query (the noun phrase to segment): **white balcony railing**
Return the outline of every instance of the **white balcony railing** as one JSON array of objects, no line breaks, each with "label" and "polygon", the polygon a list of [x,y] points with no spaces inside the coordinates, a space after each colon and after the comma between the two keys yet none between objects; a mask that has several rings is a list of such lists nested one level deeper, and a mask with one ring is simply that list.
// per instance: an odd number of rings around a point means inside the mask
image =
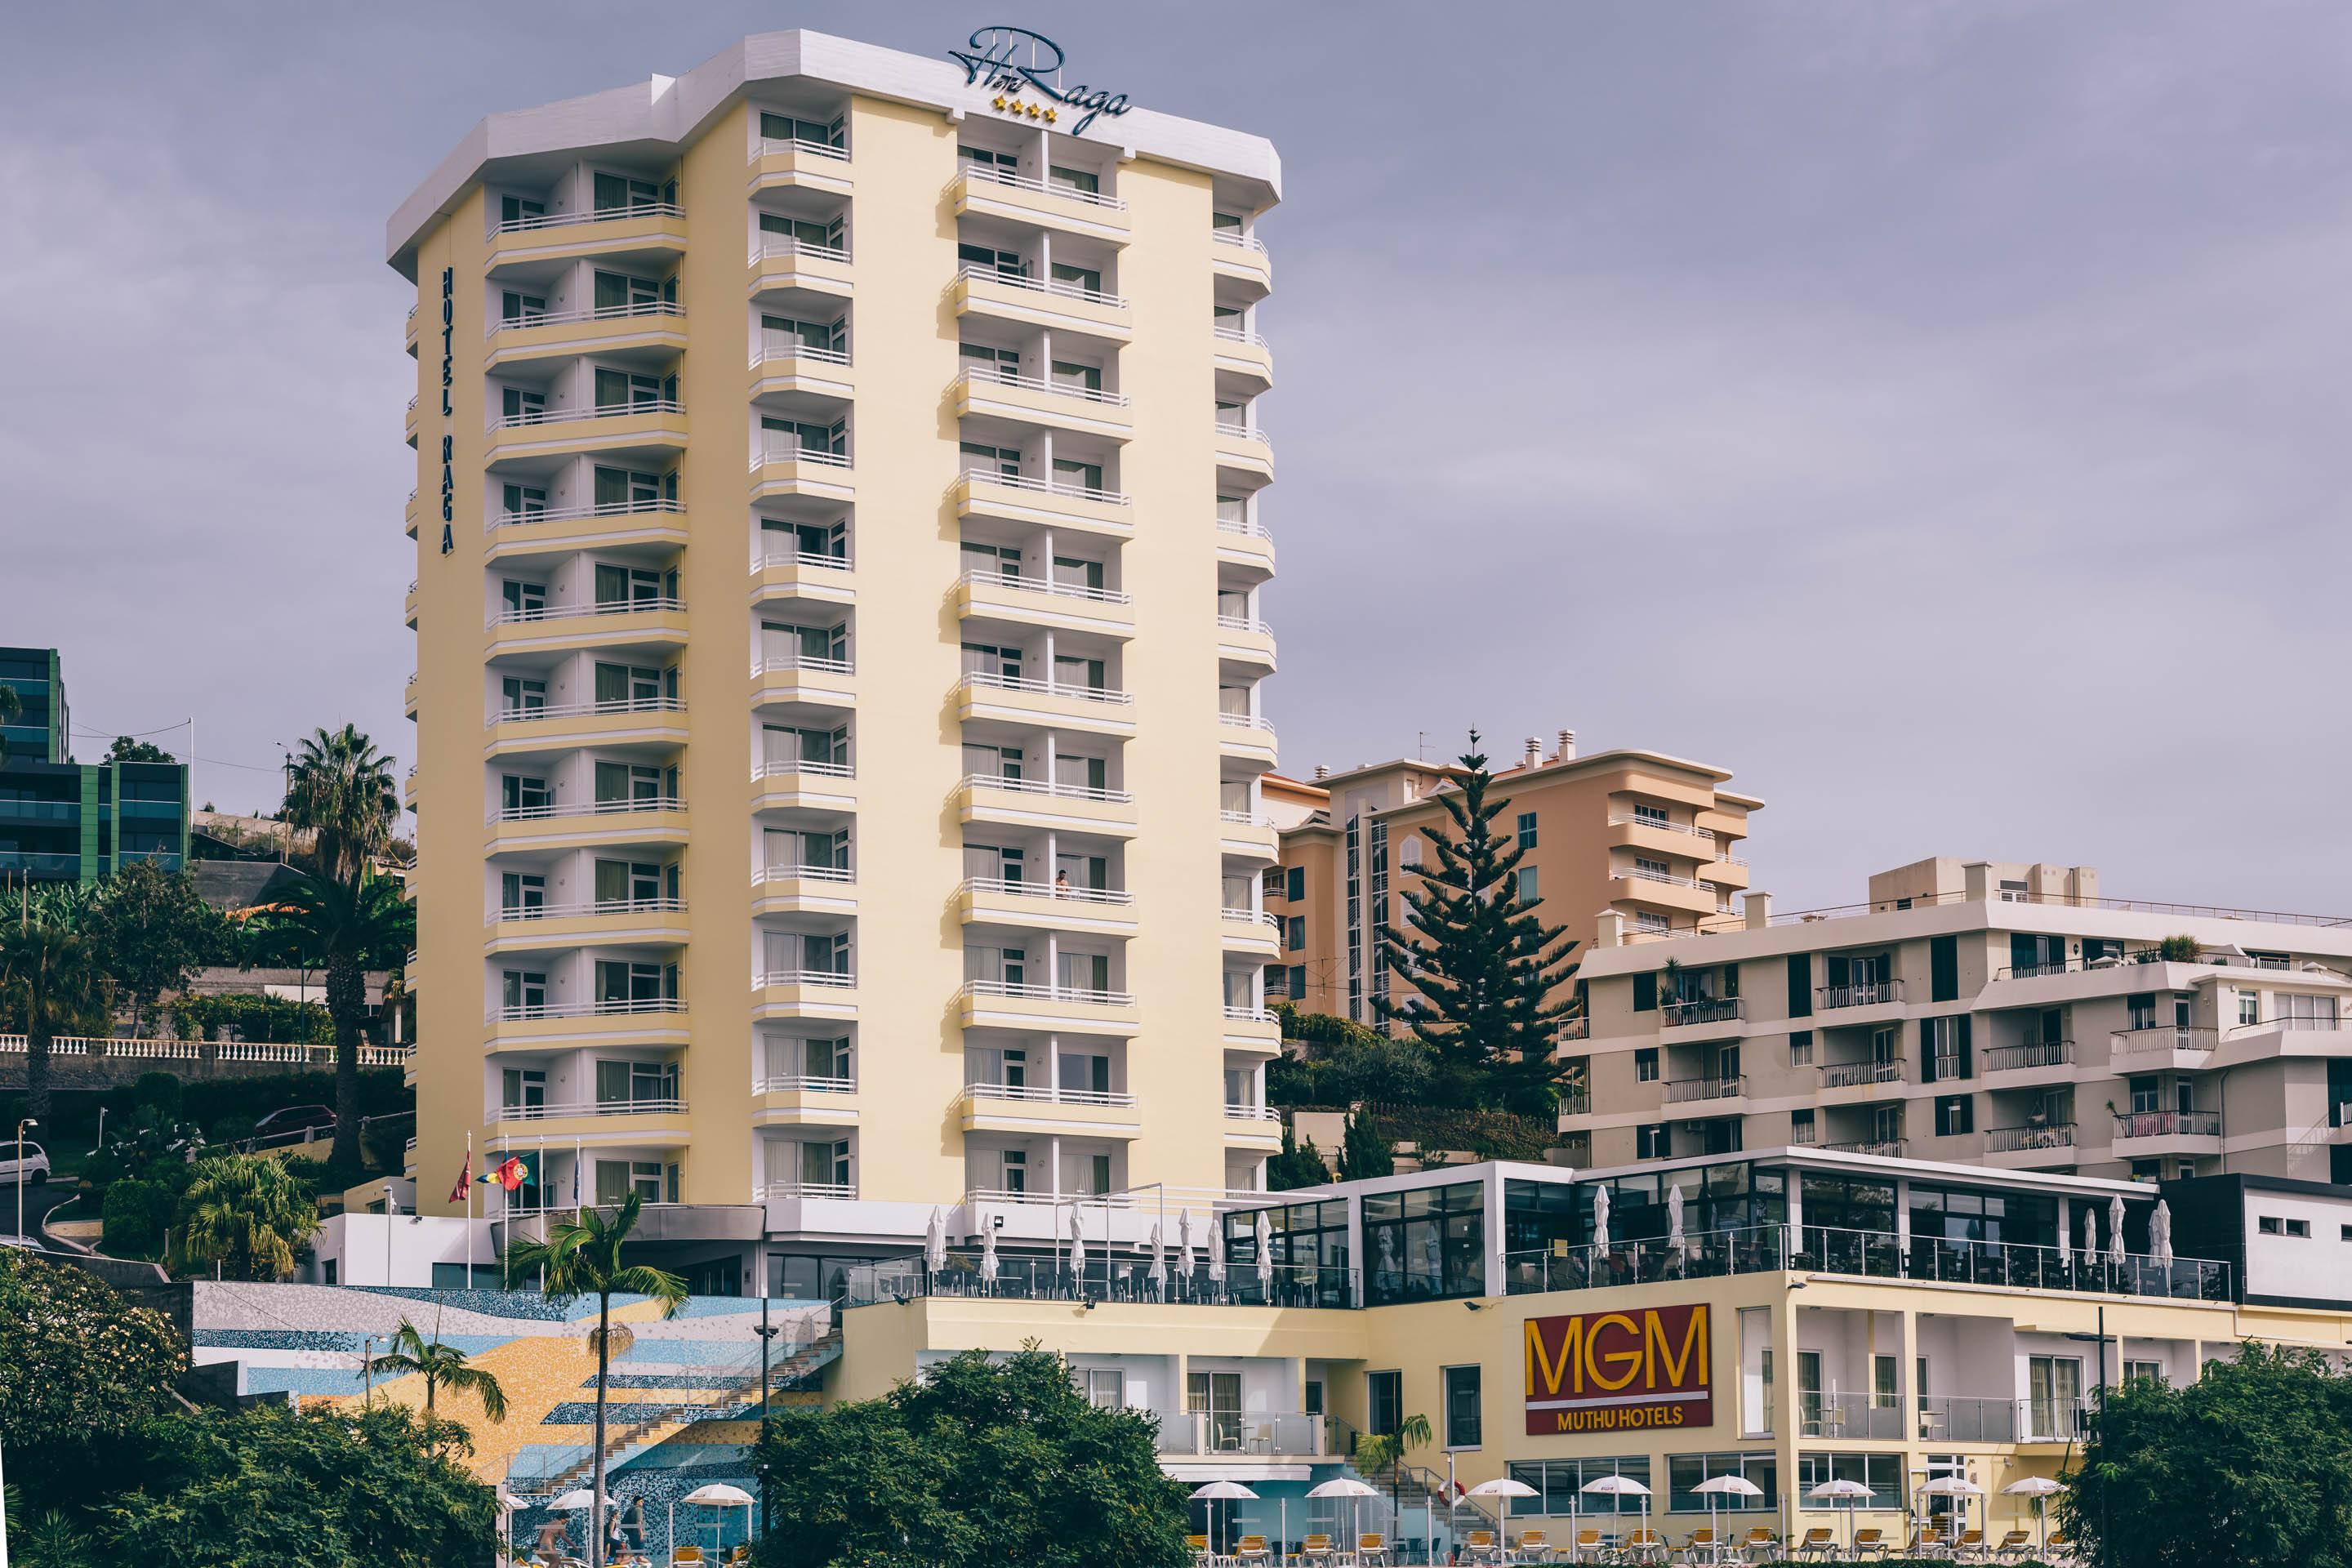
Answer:
[{"label": "white balcony railing", "polygon": [[1233,825],[1253,826],[1271,826],[1271,819],[1263,814],[1247,810],[1231,809],[1220,809],[1219,816],[1221,822]]},{"label": "white balcony railing", "polygon": [[857,1194],[856,1184],[819,1183],[793,1180],[763,1182],[758,1189],[758,1196],[763,1200],[778,1198],[803,1198],[854,1200]]},{"label": "white balcony railing", "polygon": [[572,1117],[679,1116],[688,1112],[688,1102],[680,1099],[634,1099],[497,1107],[488,1119],[494,1123],[517,1123]]},{"label": "white balcony railing", "polygon": [[771,464],[799,463],[825,468],[848,468],[854,466],[849,453],[805,447],[796,438],[783,433],[763,432],[763,438],[751,453],[750,467],[754,469]]},{"label": "white balcony railing", "polygon": [[1263,334],[1255,331],[1221,326],[1213,328],[1213,336],[1219,341],[1235,342],[1261,348],[1271,347]]},{"label": "white balcony railing", "polygon": [[1636,814],[1612,814],[1608,819],[1610,826],[1632,826],[1690,837],[1711,843],[1716,836],[1711,830],[1689,825],[1654,819]]},{"label": "white balcony railing", "polygon": [[1638,867],[1613,869],[1611,874],[1614,878],[1666,885],[1696,889],[1701,886],[1696,879]]},{"label": "white balcony railing", "polygon": [[1126,889],[1079,888],[1020,879],[974,877],[965,879],[959,889],[962,893],[1039,900],[1046,901],[1126,907],[1133,905],[1133,891]]},{"label": "white balcony railing", "polygon": [[1280,918],[1271,912],[1238,907],[1221,908],[1221,918],[1228,922],[1270,927],[1278,930],[1281,924]]},{"label": "white balcony railing", "polygon": [[1267,622],[1253,616],[1226,615],[1222,613],[1217,616],[1217,624],[1220,629],[1269,637],[1273,635],[1272,627]]},{"label": "white balcony railing", "polygon": [[492,320],[485,327],[485,337],[494,336],[500,331],[528,328],[614,321],[643,317],[683,317],[683,308],[673,300],[648,300],[611,306],[580,308],[563,310],[530,312]]},{"label": "white balcony railing", "polygon": [[1087,687],[1037,678],[1017,677],[985,671],[971,671],[962,678],[962,684],[970,688],[1016,691],[1093,702],[1109,706],[1130,706],[1132,701],[1131,694],[1117,689]]},{"label": "white balcony railing", "polygon": [[680,514],[685,510],[678,500],[667,499],[647,500],[489,514],[485,521],[486,532],[507,527],[644,514]]},{"label": "white balcony railing", "polygon": [[491,824],[660,812],[672,813],[686,811],[686,802],[678,796],[658,796],[640,798],[499,808],[488,813],[487,823]]},{"label": "white balcony railing", "polygon": [[763,971],[755,976],[753,984],[756,989],[794,986],[839,989],[853,989],[857,984],[854,971],[801,969],[792,968]]},{"label": "white balcony railing", "polygon": [[966,774],[961,781],[962,787],[992,789],[1063,798],[1112,804],[1132,804],[1132,794],[1125,790],[1072,784],[1047,780],[1011,777],[1003,774]]},{"label": "white balcony railing", "polygon": [[1271,732],[1274,727],[1270,721],[1260,716],[1244,713],[1236,713],[1220,710],[1218,717],[1220,724],[1224,728]]},{"label": "white balcony railing", "polygon": [[787,236],[762,234],[751,249],[749,259],[753,266],[763,258],[785,256],[847,264],[851,259],[851,253],[847,246],[833,247],[816,244]]},{"label": "white balcony railing", "polygon": [[1221,228],[1212,228],[1212,237],[1214,242],[1236,248],[1246,249],[1263,254],[1266,252],[1266,246],[1255,236],[1238,230]]},{"label": "white balcony railing", "polygon": [[855,764],[790,757],[766,758],[753,764],[751,776],[753,782],[770,778],[805,776],[847,779],[856,777]]},{"label": "white balcony railing", "polygon": [[855,661],[792,653],[771,653],[751,660],[749,675],[755,679],[766,674],[801,671],[845,677],[855,674]]},{"label": "white balcony railing", "polygon": [[1267,1024],[1276,1022],[1276,1016],[1269,1009],[1261,1006],[1227,1005],[1223,1009],[1223,1016],[1227,1021]]},{"label": "white balcony railing", "polygon": [[754,1093],[791,1092],[854,1093],[857,1086],[854,1078],[794,1074],[767,1076],[754,1080]]},{"label": "white balcony railing", "polygon": [[1055,279],[1041,279],[982,265],[966,263],[958,268],[958,280],[981,280],[1026,291],[1035,292],[1118,310],[1126,310],[1129,302],[1121,296]]},{"label": "white balcony railing", "polygon": [[536,624],[582,618],[632,616],[645,614],[678,614],[686,609],[680,598],[659,596],[624,600],[504,609],[489,617],[488,624],[491,629],[501,626]]},{"label": "white balcony railing", "polygon": [[971,568],[962,573],[961,581],[966,585],[1102,605],[1125,605],[1132,603],[1130,595],[1121,591],[1051,581],[1040,576],[1024,576],[984,568]]},{"label": "white balcony railing", "polygon": [[1257,1122],[1277,1123],[1282,1120],[1279,1109],[1271,1106],[1228,1102],[1223,1107],[1225,1119]]},{"label": "white balcony railing", "polygon": [[683,415],[682,404],[673,398],[642,399],[627,403],[538,408],[493,417],[487,426],[490,432],[583,420],[598,420],[642,415]]},{"label": "white balcony railing", "polygon": [[791,336],[774,334],[763,338],[750,355],[750,368],[756,369],[764,363],[800,360],[837,366],[848,366],[852,362],[847,351],[814,346]]},{"label": "white balcony railing", "polygon": [[684,699],[660,696],[493,710],[487,718],[489,724],[545,721],[583,717],[637,713],[682,713],[687,710]]},{"label": "white balcony railing", "polygon": [[1250,441],[1271,447],[1270,438],[1261,426],[1245,426],[1219,420],[1214,422],[1214,431],[1217,436],[1232,440]]},{"label": "white balcony railing", "polygon": [[958,380],[962,383],[983,385],[994,384],[1013,386],[1071,398],[1102,406],[1127,407],[1129,401],[1126,395],[1045,378],[1024,375],[999,368],[978,365],[965,365],[960,372]]},{"label": "white balcony railing", "polygon": [[1239,520],[1222,518],[1216,520],[1215,529],[1220,533],[1242,537],[1258,538],[1271,542],[1274,536],[1270,528],[1254,520]]},{"label": "white balcony railing", "polygon": [[962,987],[968,996],[1056,1003],[1114,1008],[1132,1008],[1136,1003],[1131,993],[1087,988],[1033,984],[992,980],[971,980]]},{"label": "white balcony railing", "polygon": [[493,234],[503,234],[534,231],[587,224],[621,221],[649,217],[682,217],[682,210],[677,204],[661,202],[634,204],[583,212],[544,214],[506,220],[494,226]]},{"label": "white balcony railing", "polygon": [[793,154],[820,157],[846,163],[850,157],[846,149],[825,142],[797,137],[786,139],[762,137],[759,143],[759,155]]},{"label": "white balcony railing", "polygon": [[770,567],[793,567],[803,570],[827,570],[847,572],[854,569],[851,558],[846,555],[835,555],[803,552],[792,548],[777,547],[758,552],[751,557],[751,569],[755,573]]},{"label": "white balcony railing", "polygon": [[960,177],[1055,195],[1108,210],[1125,210],[1128,205],[1118,197],[1082,190],[1060,182],[1043,181],[991,164],[966,162],[958,169]]},{"label": "white balcony railing", "polygon": [[605,900],[559,904],[502,906],[490,912],[490,919],[499,923],[618,916],[683,914],[687,910],[683,899],[660,898]]},{"label": "white balcony railing", "polygon": [[1120,507],[1129,505],[1129,498],[1122,492],[1002,471],[997,468],[966,468],[962,477],[968,482],[987,484]]},{"label": "white balcony railing", "polygon": [[856,873],[852,868],[825,865],[801,865],[784,864],[761,866],[753,872],[752,882],[754,887],[795,882],[820,882],[837,885],[850,885],[856,882]]},{"label": "white balcony railing", "polygon": [[519,1005],[492,1009],[485,1021],[492,1024],[596,1016],[639,1015],[672,1015],[685,1012],[685,1004],[677,998],[625,998],[589,1003]]},{"label": "white balcony railing", "polygon": [[1103,1107],[1131,1108],[1137,1103],[1135,1095],[1126,1092],[1058,1089],[1046,1085],[1017,1085],[981,1082],[965,1085],[964,1093],[970,1099],[1007,1100],[1034,1103],[1055,1103]]}]

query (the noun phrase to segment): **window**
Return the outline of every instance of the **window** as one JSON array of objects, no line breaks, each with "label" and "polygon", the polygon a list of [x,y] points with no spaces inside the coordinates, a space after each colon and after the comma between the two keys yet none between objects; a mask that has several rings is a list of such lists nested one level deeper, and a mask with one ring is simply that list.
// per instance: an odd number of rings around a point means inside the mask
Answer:
[{"label": "window", "polygon": [[1809,1017],[1812,1011],[1811,954],[1790,954],[1787,960],[1788,1012],[1791,1018]]},{"label": "window", "polygon": [[845,149],[845,125],[840,119],[826,122],[809,121],[781,113],[762,110],[760,116],[761,133],[762,140],[803,142],[818,147],[835,149]]},{"label": "window", "polygon": [[2254,991],[2242,990],[2236,993],[2238,1012],[2237,1016],[2238,1023],[2242,1026],[2250,1026],[2260,1022],[2260,994]]},{"label": "window", "polygon": [[1931,976],[1931,1001],[1937,1003],[1958,1000],[1958,941],[1956,935],[1932,937],[1930,944]]},{"label": "window", "polygon": [[2165,1379],[2161,1362],[2127,1360],[2122,1362],[2122,1379],[2126,1383],[2137,1380],[2160,1384]]},{"label": "window", "polygon": [[1307,918],[1301,914],[1288,917],[1286,925],[1286,950],[1295,952],[1303,951],[1307,945]]},{"label": "window", "polygon": [[1973,1132],[1973,1096],[1959,1095],[1937,1098],[1935,1107],[1935,1129],[1937,1136],[1953,1136]]},{"label": "window", "polygon": [[[1770,1512],[1778,1508],[1777,1457],[1769,1452],[1751,1454],[1727,1453],[1668,1456],[1668,1511],[1706,1513],[1713,1503],[1715,1512]],[[1715,1496],[1700,1493],[1696,1489],[1706,1479],[1723,1475],[1740,1476],[1758,1488],[1760,1495],[1732,1494]]]},{"label": "window", "polygon": [[1398,865],[1404,868],[1419,868],[1423,863],[1423,838],[1417,832],[1411,835],[1398,847]]},{"label": "window", "polygon": [[1306,966],[1294,964],[1289,970],[1289,995],[1294,999],[1303,1000],[1307,996],[1308,987]]},{"label": "window", "polygon": [[1520,904],[1528,905],[1537,902],[1539,898],[1538,868],[1523,865],[1516,870],[1517,884],[1516,898]]},{"label": "window", "polygon": [[1795,1031],[1790,1037],[1790,1059],[1791,1067],[1805,1067],[1814,1063],[1814,1037],[1811,1030]]},{"label": "window", "polygon": [[2311,1234],[2309,1219],[2277,1216],[2262,1216],[2257,1220],[2260,1234],[2290,1237],[2308,1238]]},{"label": "window", "polygon": [[2127,1027],[2133,1031],[2154,1027],[2156,1021],[2156,1005],[2153,994],[2131,994],[2126,999],[2128,1019]]},{"label": "window", "polygon": [[1898,1369],[1900,1358],[1895,1355],[1880,1353],[1872,1356],[1872,1373],[1871,1404],[1874,1408],[1889,1409],[1899,1408],[1901,1401]]},{"label": "window", "polygon": [[1452,1449],[1478,1447],[1482,1442],[1481,1399],[1481,1366],[1474,1365],[1446,1367],[1443,1370],[1444,1422],[1444,1447]]},{"label": "window", "polygon": [[1065,189],[1090,195],[1097,195],[1100,191],[1100,177],[1095,173],[1059,166],[1049,166],[1049,183]]},{"label": "window", "polygon": [[1538,817],[1535,812],[1523,812],[1517,815],[1517,845],[1523,849],[1536,847],[1538,841]]},{"label": "window", "polygon": [[1660,1052],[1658,1047],[1638,1047],[1633,1054],[1637,1082],[1655,1082],[1660,1078]]},{"label": "window", "polygon": [[1633,1010],[1638,1013],[1656,1010],[1658,1005],[1657,992],[1657,974],[1654,972],[1635,973],[1633,977]]},{"label": "window", "polygon": [[1295,867],[1285,869],[1286,886],[1284,896],[1291,901],[1303,901],[1307,896],[1306,871],[1303,867]]},{"label": "window", "polygon": [[1643,826],[1663,826],[1669,824],[1669,815],[1666,807],[1644,804],[1636,804],[1633,807],[1633,818],[1636,823]]},{"label": "window", "polygon": [[1538,1496],[1510,1500],[1513,1515],[1590,1517],[1611,1512],[1639,1516],[1649,1504],[1643,1496],[1582,1492],[1584,1485],[1614,1475],[1649,1486],[1653,1468],[1647,1455],[1580,1458],[1510,1462],[1507,1475],[1535,1489]]},{"label": "window", "polygon": [[1973,1077],[1971,1056],[1971,1017],[1966,1014],[1954,1016],[1919,1020],[1919,1032],[1922,1081],[1933,1083]]},{"label": "window", "polygon": [[1812,1108],[1801,1108],[1791,1111],[1791,1143],[1811,1144],[1817,1141],[1815,1111]]},{"label": "window", "polygon": [[2028,1441],[2066,1441],[2079,1435],[2082,1412],[2082,1363],[2078,1358],[2033,1355],[2029,1358]]},{"label": "window", "polygon": [[1667,862],[1651,858],[1636,856],[1633,874],[1640,879],[1664,881],[1671,879],[1671,869]]},{"label": "window", "polygon": [[1672,1157],[1670,1125],[1665,1123],[1636,1126],[1636,1158],[1644,1160],[1654,1159],[1663,1160]]},{"label": "window", "polygon": [[1649,910],[1637,910],[1634,914],[1633,928],[1636,932],[1644,934],[1667,935],[1671,928],[1668,917],[1663,912]]},{"label": "window", "polygon": [[[1903,1455],[1799,1452],[1797,1489],[1801,1507],[1807,1510],[1855,1506],[1874,1510],[1894,1510],[1903,1506]],[[1848,1479],[1869,1487],[1869,1499],[1837,1500],[1813,1499],[1810,1494],[1818,1487],[1832,1479]]]},{"label": "window", "polygon": [[1087,1368],[1083,1372],[1083,1390],[1087,1402],[1098,1409],[1114,1410],[1121,1408],[1124,1403],[1123,1377],[1117,1368]]},{"label": "window", "polygon": [[1398,1371],[1378,1371],[1368,1373],[1368,1430],[1376,1435],[1393,1435],[1401,1429],[1402,1422],[1402,1394],[1401,1390],[1402,1373]]}]

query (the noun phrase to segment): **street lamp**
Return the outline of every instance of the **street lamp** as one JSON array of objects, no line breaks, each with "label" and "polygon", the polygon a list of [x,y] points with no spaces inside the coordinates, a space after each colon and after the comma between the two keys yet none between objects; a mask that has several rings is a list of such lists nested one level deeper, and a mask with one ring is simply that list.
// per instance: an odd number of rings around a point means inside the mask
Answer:
[{"label": "street lamp", "polygon": [[[2107,1345],[2110,1340],[2105,1330],[2105,1310],[2102,1302],[2097,1309],[2097,1332],[2091,1335],[2073,1333],[2064,1336],[2072,1342],[2095,1342],[2097,1348],[2099,1390],[2096,1434],[2104,1455],[2105,1418],[2107,1398]],[[2101,1487],[2100,1552],[2102,1568],[2112,1568],[2112,1536],[2110,1522],[2109,1488]]]},{"label": "street lamp", "polygon": [[[762,1342],[761,1375],[761,1390],[760,1436],[762,1449],[769,1436],[771,1415],[770,1370],[772,1337],[782,1331],[771,1323],[767,1281],[761,1280],[761,1321],[756,1331]],[[760,1533],[764,1539],[771,1529],[768,1480],[764,1468],[760,1474]]]},{"label": "street lamp", "polygon": [[29,1176],[24,1162],[25,1134],[27,1129],[37,1128],[40,1125],[37,1119],[26,1118],[18,1122],[16,1133],[16,1234],[19,1238],[25,1237],[24,1194]]}]

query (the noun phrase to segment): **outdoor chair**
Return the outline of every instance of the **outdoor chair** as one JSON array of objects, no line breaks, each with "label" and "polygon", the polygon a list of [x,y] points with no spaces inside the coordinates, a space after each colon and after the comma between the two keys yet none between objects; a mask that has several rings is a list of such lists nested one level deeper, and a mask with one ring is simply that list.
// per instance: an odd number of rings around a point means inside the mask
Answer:
[{"label": "outdoor chair", "polygon": [[1987,1553],[1982,1529],[1969,1528],[1962,1532],[1955,1545],[1955,1556],[1963,1561],[1982,1561]]},{"label": "outdoor chair", "polygon": [[1360,1568],[1389,1568],[1392,1561],[1385,1535],[1380,1532],[1362,1532],[1358,1537],[1356,1557]]},{"label": "outdoor chair", "polygon": [[1191,1534],[1186,1537],[1187,1547],[1197,1563],[1207,1564],[1217,1563],[1217,1557],[1211,1548],[1210,1538],[1203,1534]]},{"label": "outdoor chair", "polygon": [[1688,1565],[1713,1562],[1722,1543],[1712,1527],[1701,1527],[1693,1531],[1682,1550],[1682,1561]]},{"label": "outdoor chair", "polygon": [[1888,1548],[1883,1529],[1872,1527],[1857,1529],[1853,1533],[1851,1547],[1851,1559],[1858,1562],[1867,1557],[1885,1557]]},{"label": "outdoor chair", "polygon": [[1327,1533],[1307,1533],[1303,1540],[1300,1552],[1301,1558],[1309,1564],[1327,1565],[1331,1563],[1334,1553],[1331,1537]]},{"label": "outdoor chair", "polygon": [[705,1562],[704,1554],[698,1546],[690,1544],[677,1546],[674,1549],[672,1560],[673,1565],[690,1564],[699,1564]]},{"label": "outdoor chair", "polygon": [[1570,1561],[1587,1563],[1598,1561],[1603,1553],[1603,1542],[1601,1531],[1596,1527],[1582,1527],[1578,1530],[1570,1548]]},{"label": "outdoor chair", "polygon": [[1465,1541],[1464,1558],[1471,1563],[1500,1564],[1505,1554],[1494,1531],[1475,1528],[1467,1532]]},{"label": "outdoor chair", "polygon": [[1554,1551],[1549,1541],[1547,1532],[1540,1529],[1531,1529],[1523,1531],[1517,1544],[1515,1555],[1517,1562],[1526,1564],[1548,1564],[1553,1560]]},{"label": "outdoor chair", "polygon": [[1796,1548],[1795,1555],[1800,1561],[1811,1558],[1826,1560],[1833,1554],[1836,1549],[1835,1532],[1832,1528],[1825,1526],[1808,1527],[1801,1541]]},{"label": "outdoor chair", "polygon": [[1263,1535],[1245,1534],[1241,1536],[1230,1561],[1236,1564],[1250,1564],[1265,1565],[1271,1563],[1271,1555],[1266,1540]]},{"label": "outdoor chair", "polygon": [[1664,1537],[1659,1531],[1650,1529],[1638,1529],[1628,1537],[1622,1551],[1622,1560],[1629,1563],[1661,1564],[1666,1562],[1668,1554]]},{"label": "outdoor chair", "polygon": [[2062,1531],[2050,1532],[2045,1545],[2040,1554],[2043,1561],[2051,1563],[2071,1563],[2076,1560],[2075,1542],[2071,1534]]},{"label": "outdoor chair", "polygon": [[2011,1528],[2006,1531],[1999,1543],[1994,1547],[1992,1554],[1996,1560],[2005,1562],[2021,1561],[2031,1554],[2033,1538],[2032,1531]]},{"label": "outdoor chair", "polygon": [[1751,1526],[1747,1532],[1742,1547],[1746,1561],[1756,1563],[1768,1563],[1779,1556],[1779,1538],[1770,1528],[1763,1526]]}]

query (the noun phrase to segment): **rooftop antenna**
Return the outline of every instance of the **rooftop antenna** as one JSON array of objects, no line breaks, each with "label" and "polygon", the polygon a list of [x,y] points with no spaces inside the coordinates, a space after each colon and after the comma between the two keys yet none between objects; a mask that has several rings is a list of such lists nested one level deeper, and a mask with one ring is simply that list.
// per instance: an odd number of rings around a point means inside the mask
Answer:
[{"label": "rooftop antenna", "polygon": [[1427,759],[1427,742],[1425,731],[1417,731],[1417,759],[1425,763]]}]

